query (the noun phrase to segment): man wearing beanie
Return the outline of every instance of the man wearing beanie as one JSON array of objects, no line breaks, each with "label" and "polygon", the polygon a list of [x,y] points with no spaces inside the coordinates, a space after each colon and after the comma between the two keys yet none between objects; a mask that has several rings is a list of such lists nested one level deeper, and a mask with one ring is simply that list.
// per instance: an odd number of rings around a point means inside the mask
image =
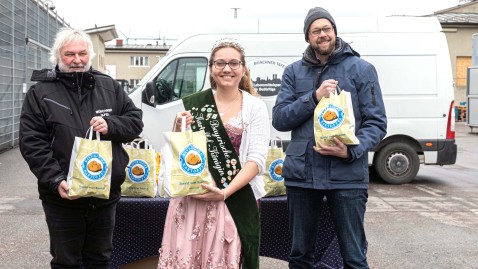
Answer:
[{"label": "man wearing beanie", "polygon": [[[292,248],[290,254],[289,268],[314,268],[314,247],[320,219],[327,215],[322,212],[321,203],[326,199],[337,236],[343,261],[344,268],[369,268],[366,256],[367,243],[364,226],[364,219],[368,194],[368,151],[378,144],[386,134],[387,122],[385,110],[377,74],[373,65],[361,59],[359,53],[355,52],[348,43],[337,37],[337,27],[334,19],[328,11],[320,7],[310,9],[304,21],[304,31],[305,39],[309,44],[304,53],[302,59],[291,64],[284,71],[281,88],[274,107],[272,124],[279,131],[291,131],[291,140],[286,150],[286,157],[283,164],[283,175],[287,189],[287,197],[290,229],[292,234]],[[314,110],[321,99],[327,97],[338,88],[351,92],[355,122],[355,134],[359,141],[359,145],[346,145],[334,137],[334,145],[330,146],[319,143],[320,149],[315,147],[316,143],[314,136]]]}]

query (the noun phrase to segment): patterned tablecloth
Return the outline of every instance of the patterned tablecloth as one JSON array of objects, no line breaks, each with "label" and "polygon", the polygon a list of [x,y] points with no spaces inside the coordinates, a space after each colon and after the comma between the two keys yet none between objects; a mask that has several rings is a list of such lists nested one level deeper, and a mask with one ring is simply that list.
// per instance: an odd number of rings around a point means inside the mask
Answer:
[{"label": "patterned tablecloth", "polygon": [[[121,266],[150,256],[157,255],[161,242],[164,225],[164,221],[169,203],[169,198],[133,198],[123,197],[117,205],[116,222],[113,239],[112,269],[116,269]],[[286,196],[262,198],[260,203],[261,217],[261,238],[260,255],[283,260],[288,260],[291,243],[290,233],[288,229],[288,220]],[[314,268],[343,268],[342,262],[334,229],[330,217],[326,201],[321,205],[324,207],[319,235],[316,244],[316,259]]]}]

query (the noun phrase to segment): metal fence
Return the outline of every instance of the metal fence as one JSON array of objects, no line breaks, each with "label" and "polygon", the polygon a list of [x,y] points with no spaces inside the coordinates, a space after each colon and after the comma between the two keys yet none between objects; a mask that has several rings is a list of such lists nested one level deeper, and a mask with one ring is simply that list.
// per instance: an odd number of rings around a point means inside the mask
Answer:
[{"label": "metal fence", "polygon": [[50,47],[55,35],[59,28],[69,26],[54,10],[54,3],[50,0],[0,0],[0,152],[4,151],[18,145],[18,138],[19,120],[24,97],[26,92],[31,85],[30,78],[33,70],[50,67],[49,58]]}]

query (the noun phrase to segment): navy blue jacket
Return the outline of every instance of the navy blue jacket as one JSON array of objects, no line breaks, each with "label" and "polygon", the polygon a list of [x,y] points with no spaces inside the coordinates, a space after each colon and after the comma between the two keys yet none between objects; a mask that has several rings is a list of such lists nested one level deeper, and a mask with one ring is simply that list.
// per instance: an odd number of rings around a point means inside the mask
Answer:
[{"label": "navy blue jacket", "polygon": [[[326,64],[321,64],[316,58],[314,50],[309,46],[306,50],[302,59],[287,66],[283,74],[281,88],[274,107],[272,125],[279,131],[291,131],[291,140],[286,150],[286,156],[283,166],[283,174],[286,186],[293,186],[317,189],[368,189],[369,176],[368,171],[368,151],[378,144],[386,134],[387,122],[384,104],[376,70],[373,65],[364,60],[345,42],[337,38],[336,50]],[[317,102],[314,98],[315,92],[322,82],[328,79],[337,79],[340,89],[350,92],[352,100],[355,119],[355,133],[360,142],[359,145],[348,146],[350,158],[346,159],[333,156],[323,156],[313,150],[315,143],[313,117]]]}]

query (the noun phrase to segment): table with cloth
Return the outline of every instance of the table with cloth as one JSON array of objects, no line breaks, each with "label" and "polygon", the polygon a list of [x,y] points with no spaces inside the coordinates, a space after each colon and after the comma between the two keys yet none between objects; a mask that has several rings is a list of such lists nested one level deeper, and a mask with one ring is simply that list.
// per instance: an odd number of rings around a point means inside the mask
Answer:
[{"label": "table with cloth", "polygon": [[[115,269],[123,265],[152,256],[158,255],[158,250],[161,244],[165,218],[169,203],[169,198],[144,198],[122,197],[117,206],[116,219],[116,224],[113,237],[113,245],[112,264],[111,268]],[[288,226],[287,202],[285,195],[276,197],[265,197],[260,200],[261,232],[261,238],[260,255],[268,257],[287,261],[291,245],[291,238]],[[335,232],[330,217],[326,201],[322,205],[324,213],[320,216],[321,224],[318,237],[315,246],[315,255],[316,259],[314,268],[343,268],[342,261]]]}]

